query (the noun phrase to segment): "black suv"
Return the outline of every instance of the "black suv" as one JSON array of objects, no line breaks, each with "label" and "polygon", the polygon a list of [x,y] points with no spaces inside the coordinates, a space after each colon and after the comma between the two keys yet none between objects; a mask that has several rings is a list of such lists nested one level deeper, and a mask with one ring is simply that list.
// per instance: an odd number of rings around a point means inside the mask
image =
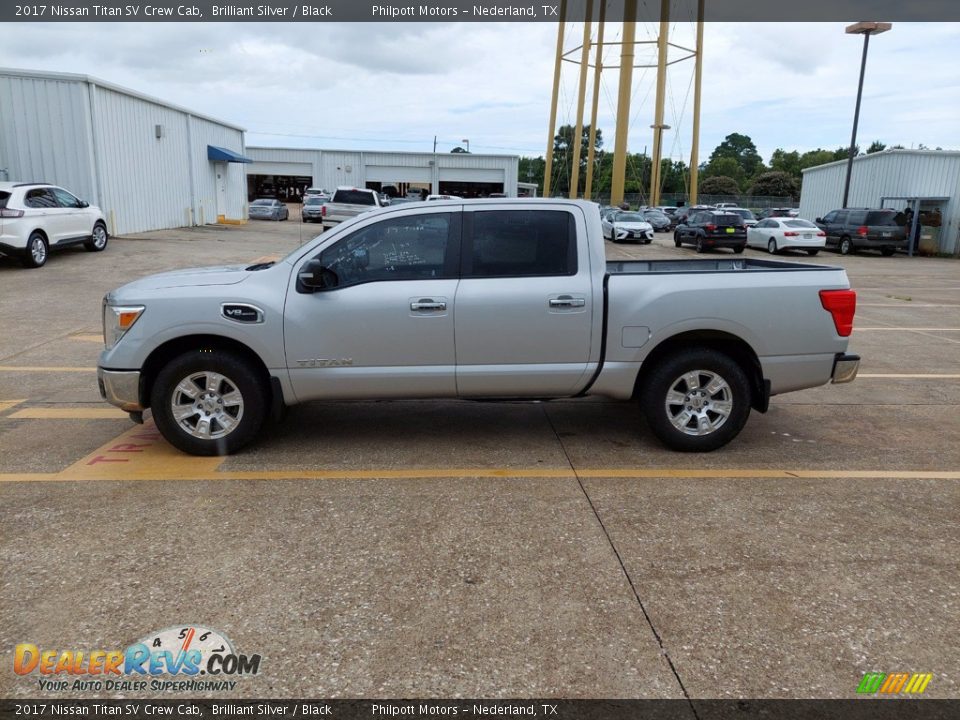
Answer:
[{"label": "black suv", "polygon": [[852,208],[832,211],[821,218],[816,218],[815,222],[826,234],[826,247],[836,247],[842,255],[847,255],[863,249],[879,250],[883,256],[892,256],[897,249],[907,249],[906,229],[896,223],[896,211],[887,209]]},{"label": "black suv", "polygon": [[694,244],[699,254],[708,249],[719,247],[729,247],[736,253],[742,253],[746,245],[747,231],[743,218],[738,214],[722,210],[698,210],[690,213],[685,222],[678,225],[674,233],[674,241],[677,248],[684,244]]}]

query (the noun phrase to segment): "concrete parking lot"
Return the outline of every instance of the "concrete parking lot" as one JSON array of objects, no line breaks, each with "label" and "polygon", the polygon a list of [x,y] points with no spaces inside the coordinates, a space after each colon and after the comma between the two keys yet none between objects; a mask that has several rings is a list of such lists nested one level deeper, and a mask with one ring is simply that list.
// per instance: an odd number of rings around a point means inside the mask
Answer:
[{"label": "concrete parking lot", "polygon": [[[960,263],[950,259],[796,254],[791,260],[844,265],[860,298],[851,349],[864,359],[856,382],[774,397],[768,414],[755,414],[732,445],[706,456],[667,452],[652,438],[634,406],[588,399],[545,403],[395,402],[325,403],[295,408],[250,449],[229,458],[189,458],[99,399],[96,380],[102,294],[147,273],[196,265],[240,263],[285,253],[318,232],[295,221],[167,231],[113,239],[104,254],[64,251],[37,271],[0,259],[0,647],[6,658],[0,674],[0,696],[37,697],[37,679],[12,673],[13,646],[29,641],[43,648],[120,649],[160,629],[188,624],[216,628],[244,652],[263,654],[259,675],[242,679],[228,697],[602,697],[607,698],[852,697],[864,672],[932,672],[925,696],[960,698]],[[607,245],[609,259],[695,257],[661,234],[652,246]]]}]

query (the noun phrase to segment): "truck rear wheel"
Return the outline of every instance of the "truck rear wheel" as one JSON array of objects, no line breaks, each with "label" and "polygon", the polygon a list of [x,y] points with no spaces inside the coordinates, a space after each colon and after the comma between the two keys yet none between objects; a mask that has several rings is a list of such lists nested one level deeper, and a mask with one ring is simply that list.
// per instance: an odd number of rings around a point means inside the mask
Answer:
[{"label": "truck rear wheel", "polygon": [[157,376],[151,395],[151,409],[158,429],[171,444],[186,453],[205,456],[231,454],[249,443],[262,427],[269,403],[267,390],[258,372],[247,360],[233,353],[216,349],[202,349],[180,355],[165,366]]},{"label": "truck rear wheel", "polygon": [[739,364],[726,354],[707,348],[697,348],[670,356],[659,362],[644,381],[640,397],[641,409],[655,435],[670,449],[686,452],[709,452],[725,445],[738,435],[749,417],[750,409],[750,385],[746,374]]}]

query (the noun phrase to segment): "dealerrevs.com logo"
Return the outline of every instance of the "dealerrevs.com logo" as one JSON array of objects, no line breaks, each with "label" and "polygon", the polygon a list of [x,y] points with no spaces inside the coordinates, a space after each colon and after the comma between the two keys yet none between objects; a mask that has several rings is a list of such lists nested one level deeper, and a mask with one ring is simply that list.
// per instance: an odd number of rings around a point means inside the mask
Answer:
[{"label": "dealerrevs.com logo", "polygon": [[872,673],[865,673],[856,691],[859,695],[919,695],[924,693],[933,676],[931,673],[916,673],[900,672],[888,673],[874,672]]},{"label": "dealerrevs.com logo", "polygon": [[124,692],[143,690],[185,692],[232,690],[237,686],[237,677],[255,675],[260,672],[261,654],[246,655],[238,653],[228,638],[218,631],[194,625],[169,628],[150,634],[123,650],[83,649],[45,649],[30,643],[17,644],[14,654],[14,672],[21,676],[38,675],[39,689],[45,691],[91,691]]}]

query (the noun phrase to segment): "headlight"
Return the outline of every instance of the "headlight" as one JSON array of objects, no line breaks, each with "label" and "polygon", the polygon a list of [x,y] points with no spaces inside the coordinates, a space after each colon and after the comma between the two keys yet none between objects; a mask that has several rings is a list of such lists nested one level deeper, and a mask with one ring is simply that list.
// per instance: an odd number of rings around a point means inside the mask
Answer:
[{"label": "headlight", "polygon": [[144,306],[118,306],[108,305],[105,299],[103,306],[103,334],[105,348],[109,350],[115,346],[124,335],[135,323],[144,311]]}]

